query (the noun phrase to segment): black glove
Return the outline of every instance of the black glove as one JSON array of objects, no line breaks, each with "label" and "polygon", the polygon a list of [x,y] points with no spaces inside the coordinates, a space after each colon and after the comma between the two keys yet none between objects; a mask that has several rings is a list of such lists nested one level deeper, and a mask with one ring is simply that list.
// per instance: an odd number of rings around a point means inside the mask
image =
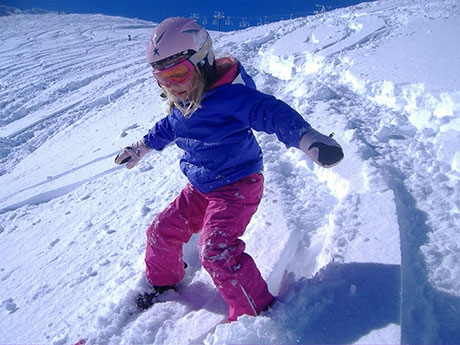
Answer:
[{"label": "black glove", "polygon": [[311,128],[310,131],[303,135],[300,141],[299,145],[301,150],[307,154],[314,162],[323,167],[328,168],[337,165],[344,157],[343,151],[340,145],[330,136],[326,136]]}]

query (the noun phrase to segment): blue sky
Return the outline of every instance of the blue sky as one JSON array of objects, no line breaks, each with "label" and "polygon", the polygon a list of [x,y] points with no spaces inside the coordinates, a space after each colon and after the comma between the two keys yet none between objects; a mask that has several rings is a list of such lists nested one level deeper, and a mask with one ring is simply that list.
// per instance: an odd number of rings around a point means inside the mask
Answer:
[{"label": "blue sky", "polygon": [[190,16],[195,13],[198,18],[198,22],[208,29],[217,30],[218,26],[214,22],[214,15],[218,12],[223,12],[224,18],[220,20],[220,27],[222,31],[237,30],[247,24],[254,26],[261,22],[272,22],[291,17],[299,17],[309,15],[322,8],[316,5],[321,4],[327,10],[354,5],[366,1],[360,0],[238,0],[223,1],[209,0],[160,0],[60,0],[0,0],[0,4],[15,7],[23,10],[35,8],[76,13],[98,13],[128,17],[133,17],[158,22],[169,16]]}]

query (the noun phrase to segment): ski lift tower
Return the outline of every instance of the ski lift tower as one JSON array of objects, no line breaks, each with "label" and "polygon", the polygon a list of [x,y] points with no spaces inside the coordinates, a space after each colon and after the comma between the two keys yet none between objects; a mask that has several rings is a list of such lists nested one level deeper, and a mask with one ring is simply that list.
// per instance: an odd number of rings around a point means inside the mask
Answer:
[{"label": "ski lift tower", "polygon": [[220,21],[225,18],[224,16],[224,12],[218,12],[216,11],[213,16],[214,18],[213,24],[218,26],[217,30],[220,31]]}]

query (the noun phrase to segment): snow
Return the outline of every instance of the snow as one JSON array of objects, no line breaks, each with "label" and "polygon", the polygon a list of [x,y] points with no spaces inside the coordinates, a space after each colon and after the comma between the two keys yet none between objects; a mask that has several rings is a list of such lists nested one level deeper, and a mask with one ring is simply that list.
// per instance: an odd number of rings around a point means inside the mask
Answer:
[{"label": "snow", "polygon": [[178,168],[179,149],[174,146],[148,156],[132,171],[113,165],[114,156],[123,147],[139,139],[165,112],[166,106],[144,60],[145,42],[156,24],[134,19],[98,15],[16,14],[0,18],[2,37],[0,44],[0,276],[0,344],[72,344],[84,337],[97,344],[306,344],[316,343],[393,344],[397,343],[460,344],[460,148],[460,46],[456,38],[460,29],[459,1],[383,0],[311,16],[228,33],[212,33],[218,55],[232,54],[241,60],[261,91],[273,94],[295,107],[318,131],[333,133],[345,150],[345,161],[330,170],[318,168],[297,149],[287,149],[272,135],[256,133],[264,152],[266,185],[263,201],[243,237],[278,302],[259,317],[243,316],[237,322],[226,323],[227,308],[198,259],[196,235],[183,249],[188,271],[177,292],[167,291],[152,308],[138,315],[130,315],[135,294],[148,288],[143,276],[144,232],[153,219],[187,183]]}]

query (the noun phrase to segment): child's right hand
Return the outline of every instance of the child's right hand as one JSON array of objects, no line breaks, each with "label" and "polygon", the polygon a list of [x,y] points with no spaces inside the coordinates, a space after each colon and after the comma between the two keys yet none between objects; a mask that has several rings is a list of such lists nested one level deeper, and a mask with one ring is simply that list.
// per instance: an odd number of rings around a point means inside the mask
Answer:
[{"label": "child's right hand", "polygon": [[115,163],[119,165],[126,164],[126,168],[130,169],[134,167],[151,149],[146,145],[143,139],[142,139],[137,142],[129,146],[124,148],[115,158]]},{"label": "child's right hand", "polygon": [[315,130],[316,129],[311,128],[310,131],[303,135],[299,144],[300,149],[304,152],[316,163],[324,168],[328,168],[337,165],[344,157],[343,151],[341,146],[330,136],[326,136]]}]

